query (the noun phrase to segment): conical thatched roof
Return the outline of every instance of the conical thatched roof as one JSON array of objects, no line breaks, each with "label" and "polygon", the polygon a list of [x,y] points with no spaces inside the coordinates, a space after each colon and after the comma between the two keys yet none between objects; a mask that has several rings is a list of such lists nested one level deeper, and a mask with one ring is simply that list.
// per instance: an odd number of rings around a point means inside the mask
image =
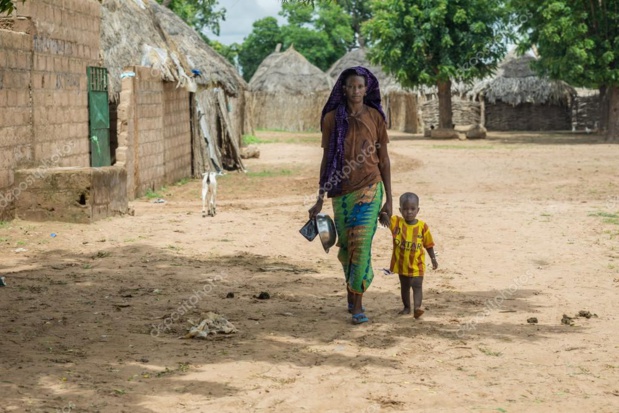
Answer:
[{"label": "conical thatched roof", "polygon": [[363,66],[370,70],[377,78],[379,82],[380,89],[382,93],[389,93],[393,91],[403,91],[404,89],[394,77],[385,73],[380,66],[372,65],[367,58],[365,50],[360,48],[361,49],[355,49],[349,52],[332,65],[332,66],[327,73],[336,82],[341,73],[347,68],[357,66]]},{"label": "conical thatched roof", "polygon": [[254,74],[249,83],[251,90],[255,92],[301,94],[312,92],[320,92],[330,90],[334,83],[329,76],[328,76],[317,67],[313,65],[302,55],[291,46],[284,52],[275,52],[266,57]]},{"label": "conical thatched roof", "polygon": [[[101,48],[104,66],[108,69],[110,77],[110,95],[114,97],[120,93],[121,87],[120,75],[127,66],[145,66],[150,67],[165,80],[179,82],[179,85],[187,86],[194,82],[198,84],[221,86],[228,94],[236,95],[240,89],[247,88],[246,84],[233,66],[206,44],[194,30],[167,8],[158,4],[155,0],[102,0]],[[199,71],[202,75],[194,78],[192,69]]]},{"label": "conical thatched roof", "polygon": [[483,80],[476,84],[470,94],[478,97],[481,93],[488,102],[493,103],[500,101],[515,106],[524,103],[543,104],[548,103],[555,104],[569,102],[576,94],[576,90],[563,81],[555,81],[537,76],[531,67],[531,63],[537,59],[533,56],[527,55],[517,57],[514,53],[510,53],[500,65],[494,77]]}]

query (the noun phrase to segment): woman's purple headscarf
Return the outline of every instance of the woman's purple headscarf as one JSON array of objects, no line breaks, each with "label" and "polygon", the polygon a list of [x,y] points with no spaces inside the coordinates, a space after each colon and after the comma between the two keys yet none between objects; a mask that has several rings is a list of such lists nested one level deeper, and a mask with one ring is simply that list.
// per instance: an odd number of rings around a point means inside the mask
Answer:
[{"label": "woman's purple headscarf", "polygon": [[366,94],[364,98],[364,104],[378,110],[385,120],[386,118],[381,105],[381,97],[379,87],[379,82],[372,72],[366,68],[361,66],[357,66],[344,70],[340,75],[332,90],[329,98],[322,111],[321,120],[321,131],[323,121],[326,114],[332,110],[336,110],[335,117],[335,126],[331,133],[327,154],[327,163],[323,173],[320,178],[320,188],[324,191],[331,197],[340,195],[342,191],[342,182],[344,178],[342,175],[342,170],[344,166],[344,142],[348,129],[348,116],[346,110],[347,101],[343,91],[346,79],[353,74],[366,78]]}]

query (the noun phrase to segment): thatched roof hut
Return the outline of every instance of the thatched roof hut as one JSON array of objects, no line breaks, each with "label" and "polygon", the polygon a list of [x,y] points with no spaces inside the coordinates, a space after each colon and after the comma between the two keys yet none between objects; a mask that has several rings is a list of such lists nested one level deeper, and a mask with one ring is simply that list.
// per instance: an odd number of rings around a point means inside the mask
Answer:
[{"label": "thatched roof hut", "polygon": [[330,93],[333,82],[325,73],[312,64],[292,47],[283,52],[275,52],[269,55],[259,66],[249,83],[253,98],[252,108],[255,127],[263,129],[276,129],[290,131],[307,131],[320,129],[320,116],[322,108]]},{"label": "thatched roof hut", "polygon": [[531,68],[531,63],[537,58],[527,55],[516,57],[512,52],[500,65],[495,76],[481,81],[474,86],[470,94],[485,106],[485,125],[488,130],[566,130],[571,128],[570,110],[576,90],[564,82],[552,80],[537,76]]},{"label": "thatched roof hut", "polygon": [[197,158],[198,165],[194,165],[194,170],[201,171],[208,167],[218,169],[225,166],[229,169],[244,169],[238,153],[242,133],[252,130],[245,116],[246,94],[249,87],[233,66],[206,44],[197,32],[171,11],[153,0],[102,0],[101,51],[103,62],[109,73],[109,91],[112,111],[121,91],[121,75],[128,66],[148,66],[156,76],[167,82],[173,82],[192,93],[195,100],[193,118],[199,119],[199,132],[203,138],[202,144],[205,155],[204,159]]},{"label": "thatched roof hut", "polygon": [[391,129],[405,132],[416,133],[419,125],[418,118],[417,97],[413,91],[403,88],[399,82],[392,76],[386,74],[381,67],[372,64],[367,60],[365,49],[356,49],[349,52],[332,65],[327,74],[335,81],[344,70],[350,67],[357,66],[363,66],[369,69],[378,79],[381,91],[383,108],[387,117],[388,127]]}]

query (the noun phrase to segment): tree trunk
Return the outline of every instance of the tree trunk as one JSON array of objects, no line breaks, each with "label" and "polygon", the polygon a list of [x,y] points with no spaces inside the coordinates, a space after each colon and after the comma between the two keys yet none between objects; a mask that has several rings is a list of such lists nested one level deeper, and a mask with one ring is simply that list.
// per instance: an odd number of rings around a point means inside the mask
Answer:
[{"label": "tree trunk", "polygon": [[609,118],[608,119],[609,112],[608,87],[604,85],[599,87],[599,99],[600,121],[598,127],[599,133],[604,134],[608,130],[608,126]]},{"label": "tree trunk", "polygon": [[611,141],[619,141],[619,85],[613,85],[608,87],[607,92],[608,109],[607,114],[607,122],[608,126],[606,134],[607,139]]},{"label": "tree trunk", "polygon": [[454,127],[452,120],[451,88],[451,79],[446,81],[438,81],[438,88],[439,110],[439,129],[453,129]]}]

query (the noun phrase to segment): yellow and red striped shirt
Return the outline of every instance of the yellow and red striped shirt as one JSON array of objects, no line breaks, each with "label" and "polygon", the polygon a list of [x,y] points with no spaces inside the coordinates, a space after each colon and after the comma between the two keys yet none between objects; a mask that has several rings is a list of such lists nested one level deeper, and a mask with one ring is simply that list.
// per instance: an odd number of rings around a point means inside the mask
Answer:
[{"label": "yellow and red striped shirt", "polygon": [[412,225],[407,224],[404,218],[394,215],[391,219],[390,228],[393,238],[393,252],[389,271],[408,276],[423,276],[425,272],[425,249],[434,247],[434,242],[428,226],[425,222],[418,220],[416,224]]}]

